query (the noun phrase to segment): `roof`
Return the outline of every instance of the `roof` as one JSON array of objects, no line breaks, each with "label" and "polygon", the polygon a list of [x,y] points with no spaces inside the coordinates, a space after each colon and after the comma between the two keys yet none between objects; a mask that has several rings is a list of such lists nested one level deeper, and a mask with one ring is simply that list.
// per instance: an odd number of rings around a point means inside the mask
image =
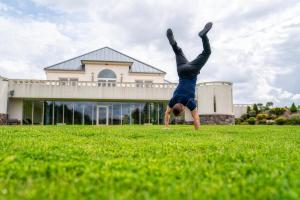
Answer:
[{"label": "roof", "polygon": [[145,63],[131,57],[115,50],[109,47],[104,47],[99,49],[82,55],[62,62],[56,64],[45,68],[43,69],[48,70],[69,70],[73,71],[84,70],[83,68],[82,61],[98,61],[119,62],[127,62],[131,64],[130,68],[130,72],[139,73],[154,73],[163,74],[167,73],[157,68]]}]

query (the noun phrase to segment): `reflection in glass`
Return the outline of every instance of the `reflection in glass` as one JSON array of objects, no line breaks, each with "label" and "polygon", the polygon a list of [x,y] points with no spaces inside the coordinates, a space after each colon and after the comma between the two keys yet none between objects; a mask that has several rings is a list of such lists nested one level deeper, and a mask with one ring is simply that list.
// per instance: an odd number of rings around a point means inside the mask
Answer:
[{"label": "reflection in glass", "polygon": [[33,102],[29,100],[24,100],[23,103],[23,124],[26,125],[31,125],[32,123],[32,116]]},{"label": "reflection in glass", "polygon": [[47,125],[52,125],[53,121],[53,102],[51,101],[45,101],[44,104],[44,124]]},{"label": "reflection in glass", "polygon": [[83,103],[79,102],[74,102],[74,124],[79,125],[83,124]]},{"label": "reflection in glass", "polygon": [[122,124],[130,124],[131,119],[129,118],[131,118],[130,105],[131,104],[122,104]]},{"label": "reflection in glass", "polygon": [[55,124],[60,124],[64,123],[63,120],[64,108],[64,104],[61,102],[56,101],[54,104],[55,106],[55,110],[54,108],[55,112],[54,116],[55,120]]},{"label": "reflection in glass", "polygon": [[64,106],[64,123],[68,125],[72,125],[73,123],[73,103],[71,102],[63,102]]},{"label": "reflection in glass", "polygon": [[115,103],[115,105],[114,103],[112,107],[113,111],[113,124],[116,125],[120,125],[121,123],[121,117],[122,119],[121,112],[121,104],[119,103]]},{"label": "reflection in glass", "polygon": [[136,103],[132,103],[134,104],[131,104],[131,124],[140,124],[140,104]]},{"label": "reflection in glass", "polygon": [[84,108],[84,124],[89,125],[93,125],[94,123],[94,104],[92,103],[85,103]]},{"label": "reflection in glass", "polygon": [[33,124],[37,125],[38,124],[43,124],[43,101],[34,101],[34,109]]}]

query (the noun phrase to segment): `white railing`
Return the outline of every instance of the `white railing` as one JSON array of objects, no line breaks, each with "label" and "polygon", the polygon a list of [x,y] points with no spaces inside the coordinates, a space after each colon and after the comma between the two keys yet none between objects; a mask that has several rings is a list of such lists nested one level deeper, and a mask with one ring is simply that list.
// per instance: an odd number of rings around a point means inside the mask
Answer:
[{"label": "white railing", "polygon": [[[146,83],[124,82],[103,82],[81,81],[71,81],[49,80],[40,80],[20,79],[9,79],[10,83],[17,85],[35,85],[56,86],[61,86],[82,87],[106,87],[137,88],[169,88],[173,89],[177,87],[178,83]],[[226,85],[230,86],[233,84],[230,82],[220,81],[217,81],[213,82],[201,82],[196,85],[199,86],[209,86]]]},{"label": "white railing", "polygon": [[10,83],[17,85],[35,85],[56,86],[61,86],[82,87],[111,87],[132,88],[169,88],[173,89],[177,87],[177,84],[171,83],[147,83],[121,82],[102,82],[82,81],[69,81],[49,80],[34,80],[16,79],[12,79],[11,78]]},{"label": "white railing", "polygon": [[208,86],[212,85],[213,86],[222,85],[226,85],[230,86],[233,84],[231,82],[221,81],[214,81],[212,82],[201,82],[196,85],[201,86]]}]

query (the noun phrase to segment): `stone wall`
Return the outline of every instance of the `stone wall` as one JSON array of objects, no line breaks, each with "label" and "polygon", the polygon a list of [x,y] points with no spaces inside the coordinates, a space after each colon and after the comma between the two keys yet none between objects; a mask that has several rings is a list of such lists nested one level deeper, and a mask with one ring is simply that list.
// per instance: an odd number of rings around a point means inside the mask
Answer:
[{"label": "stone wall", "polygon": [[200,115],[200,120],[201,124],[212,124],[229,125],[234,125],[235,123],[235,119],[234,115],[227,115],[215,114],[213,115]]},{"label": "stone wall", "polygon": [[6,124],[7,120],[7,114],[0,114],[0,125],[2,125]]}]

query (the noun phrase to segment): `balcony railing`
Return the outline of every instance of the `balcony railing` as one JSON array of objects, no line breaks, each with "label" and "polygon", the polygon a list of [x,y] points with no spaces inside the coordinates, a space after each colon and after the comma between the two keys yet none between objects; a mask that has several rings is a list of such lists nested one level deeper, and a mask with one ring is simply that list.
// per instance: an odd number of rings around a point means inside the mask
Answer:
[{"label": "balcony railing", "polygon": [[130,82],[132,83],[126,82],[101,82],[81,81],[69,81],[49,80],[34,80],[16,79],[12,79],[9,81],[13,84],[18,85],[35,85],[56,86],[61,86],[82,87],[109,87],[130,88],[166,88],[173,89],[177,87],[177,84],[173,83],[138,83]]},{"label": "balcony railing", "polygon": [[[53,86],[57,86],[88,87],[110,87],[131,88],[168,88],[172,89],[176,88],[178,84],[176,83],[146,83],[124,82],[108,82],[76,81],[71,81],[49,80],[40,80],[20,79],[12,79],[8,80],[13,84],[20,85],[38,85]],[[213,82],[203,82],[197,83],[197,86],[209,86],[226,85],[231,86],[232,84],[231,82],[217,81]]]}]

